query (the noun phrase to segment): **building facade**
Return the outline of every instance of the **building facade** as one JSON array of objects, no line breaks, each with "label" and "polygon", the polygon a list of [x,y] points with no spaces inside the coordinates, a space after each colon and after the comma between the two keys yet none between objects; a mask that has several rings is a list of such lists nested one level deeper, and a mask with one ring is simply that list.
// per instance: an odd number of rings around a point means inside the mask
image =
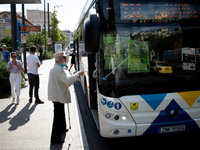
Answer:
[{"label": "building facade", "polygon": [[[27,10],[27,19],[31,21],[33,24],[33,25],[40,26],[41,26],[41,29],[44,29],[44,11],[40,10]],[[48,12],[46,12],[45,15],[46,15],[46,19],[45,24],[46,22],[46,27],[47,29],[48,19]],[[51,11],[50,13],[49,11],[49,16],[51,22],[52,15]]]},{"label": "building facade", "polygon": [[[0,12],[0,39],[4,38],[6,36],[10,36],[12,35],[11,28],[11,12],[7,11],[3,11],[5,12]],[[18,22],[19,20],[21,25],[22,23],[22,17],[17,13],[16,12],[17,20]],[[25,18],[25,24],[30,26],[33,25],[30,21]]]},{"label": "building facade", "polygon": [[71,41],[72,43],[73,39],[73,32],[72,32],[68,30],[63,30],[65,31],[61,31],[67,36],[67,41],[66,45],[69,45]]}]

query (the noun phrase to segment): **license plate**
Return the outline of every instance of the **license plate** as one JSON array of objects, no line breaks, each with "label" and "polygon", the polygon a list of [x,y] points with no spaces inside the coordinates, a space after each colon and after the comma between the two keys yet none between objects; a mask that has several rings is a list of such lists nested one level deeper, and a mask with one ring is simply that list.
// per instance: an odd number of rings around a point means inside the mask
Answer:
[{"label": "license plate", "polygon": [[186,126],[184,125],[181,125],[177,126],[173,126],[165,127],[161,127],[159,131],[161,132],[159,133],[165,133],[176,132],[185,131]]}]

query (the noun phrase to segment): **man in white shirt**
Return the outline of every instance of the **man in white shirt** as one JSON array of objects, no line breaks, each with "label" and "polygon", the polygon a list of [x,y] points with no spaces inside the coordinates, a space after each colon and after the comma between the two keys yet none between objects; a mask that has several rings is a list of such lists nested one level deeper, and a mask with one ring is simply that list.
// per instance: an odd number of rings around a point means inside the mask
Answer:
[{"label": "man in white shirt", "polygon": [[30,55],[27,56],[27,60],[28,72],[29,86],[30,84],[29,89],[29,97],[30,97],[29,101],[30,103],[32,102],[33,92],[33,88],[34,86],[34,90],[35,102],[37,104],[43,104],[44,102],[39,99],[38,91],[39,89],[39,78],[38,69],[40,66],[40,62],[37,56],[35,56],[36,51],[36,47],[35,46],[31,46],[33,47],[30,47]]}]

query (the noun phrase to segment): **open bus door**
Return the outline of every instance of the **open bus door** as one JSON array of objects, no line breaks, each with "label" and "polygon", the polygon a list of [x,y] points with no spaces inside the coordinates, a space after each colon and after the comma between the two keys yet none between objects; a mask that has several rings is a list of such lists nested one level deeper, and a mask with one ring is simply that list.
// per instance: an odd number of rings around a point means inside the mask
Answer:
[{"label": "open bus door", "polygon": [[[81,86],[84,88],[86,87],[89,86],[88,94],[86,94],[88,102],[89,107],[92,109],[96,109],[97,107],[97,95],[96,88],[97,90],[96,85],[96,79],[92,77],[93,73],[96,68],[95,69],[96,55],[94,54],[88,54],[87,57],[88,67],[87,65],[88,71],[88,80],[89,82],[87,86],[87,83],[86,82],[81,84],[86,84]],[[74,39],[74,51],[76,55],[75,54],[76,58],[75,65],[76,71],[78,71],[83,67],[79,66],[81,65],[81,61],[79,49],[79,42],[78,37],[75,41]]]},{"label": "open bus door", "polygon": [[96,58],[95,60],[96,56],[95,54],[88,54],[88,68],[89,84],[89,100],[88,102],[91,109],[96,109],[97,107],[97,91],[96,84],[96,80],[97,79],[93,78],[93,72],[94,72],[96,68],[95,66]]}]

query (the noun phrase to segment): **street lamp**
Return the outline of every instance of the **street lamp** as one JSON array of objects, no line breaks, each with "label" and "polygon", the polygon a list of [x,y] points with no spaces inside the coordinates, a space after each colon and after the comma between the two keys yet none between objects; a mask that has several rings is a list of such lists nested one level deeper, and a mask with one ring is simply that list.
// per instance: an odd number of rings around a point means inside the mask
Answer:
[{"label": "street lamp", "polygon": [[63,7],[63,5],[56,5],[54,6],[54,10],[55,12],[55,8],[57,7],[60,8],[58,7]]},{"label": "street lamp", "polygon": [[44,0],[44,32],[45,46],[45,59],[47,59],[46,48],[46,6],[45,8],[46,1]]}]

